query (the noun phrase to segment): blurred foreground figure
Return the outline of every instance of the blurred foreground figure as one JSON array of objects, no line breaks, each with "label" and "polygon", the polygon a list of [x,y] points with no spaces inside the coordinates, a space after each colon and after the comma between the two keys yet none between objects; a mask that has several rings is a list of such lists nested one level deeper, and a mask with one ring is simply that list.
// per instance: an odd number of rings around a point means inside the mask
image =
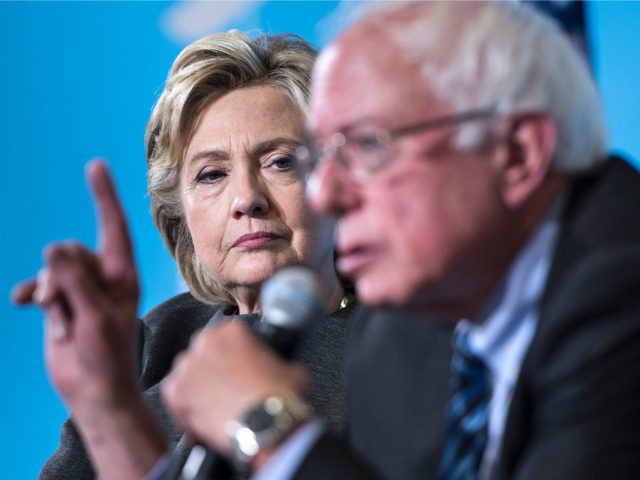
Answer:
[{"label": "blurred foreground figure", "polygon": [[[369,306],[394,311],[399,324],[404,316],[421,317],[424,323],[456,324],[450,376],[451,396],[447,412],[416,409],[400,388],[387,397],[395,410],[410,409],[403,430],[431,424],[423,433],[426,442],[434,436],[441,438],[430,454],[416,455],[414,443],[400,444],[378,415],[357,420],[368,423],[369,442],[320,434],[304,439],[283,435],[259,445],[256,457],[245,456],[228,424],[250,423],[248,416],[220,416],[204,431],[191,422],[192,401],[179,394],[195,380],[185,368],[176,370],[163,389],[170,408],[187,430],[265,478],[289,478],[272,473],[287,463],[297,479],[333,478],[566,479],[640,478],[640,262],[640,177],[624,160],[607,155],[606,136],[598,95],[582,56],[555,25],[527,7],[503,2],[394,2],[369,13],[322,52],[312,80],[309,147],[301,157],[310,165],[307,194],[314,208],[339,218],[336,241],[338,271],[354,281],[360,301]],[[258,409],[268,385],[275,392],[296,388],[283,368],[253,344],[261,362],[245,357],[219,358],[213,408],[251,398]],[[393,351],[382,349],[383,338],[376,348],[361,348],[354,356],[396,369],[397,378],[411,378],[420,367],[398,363]],[[239,328],[220,337],[231,350],[247,351],[247,335]],[[349,413],[368,407],[347,402]],[[400,474],[391,467],[404,461],[408,467]],[[375,447],[385,442],[397,445],[387,450]],[[420,443],[419,430],[412,441]]]}]

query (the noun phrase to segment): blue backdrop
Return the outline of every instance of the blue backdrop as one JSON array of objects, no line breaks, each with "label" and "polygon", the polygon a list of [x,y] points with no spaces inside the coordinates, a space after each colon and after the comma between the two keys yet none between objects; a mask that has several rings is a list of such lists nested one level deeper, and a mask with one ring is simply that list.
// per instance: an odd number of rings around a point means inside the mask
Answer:
[{"label": "blue backdrop", "polygon": [[[3,271],[0,280],[0,322],[6,333],[0,336],[0,412],[4,433],[0,446],[1,478],[35,479],[40,466],[57,445],[59,427],[68,413],[47,380],[42,354],[42,316],[34,308],[17,309],[8,302],[9,289],[17,281],[34,274],[40,265],[42,247],[54,239],[76,238],[92,246],[95,242],[93,210],[84,181],[84,164],[94,156],[108,157],[131,223],[143,285],[141,313],[175,293],[180,286],[176,270],[151,222],[146,187],[146,166],[143,143],[145,123],[174,57],[184,45],[205,33],[233,28],[244,30],[258,29],[271,33],[293,31],[321,46],[331,34],[330,28],[344,5],[336,1],[310,2],[0,2],[0,150],[3,164],[0,180],[0,200],[4,208],[0,231],[0,252]],[[594,70],[602,91],[613,149],[640,156],[640,136],[635,132],[640,100],[635,91],[640,72],[634,33],[640,19],[640,3],[592,2],[586,5]]]}]

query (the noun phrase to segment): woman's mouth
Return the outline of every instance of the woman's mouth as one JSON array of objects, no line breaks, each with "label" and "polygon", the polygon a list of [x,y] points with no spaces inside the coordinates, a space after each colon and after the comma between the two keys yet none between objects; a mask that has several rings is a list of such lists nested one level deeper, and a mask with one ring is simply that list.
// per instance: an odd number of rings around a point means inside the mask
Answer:
[{"label": "woman's mouth", "polygon": [[236,240],[233,244],[233,248],[250,249],[257,248],[265,245],[269,243],[282,238],[281,236],[275,233],[271,232],[260,231],[243,235]]}]

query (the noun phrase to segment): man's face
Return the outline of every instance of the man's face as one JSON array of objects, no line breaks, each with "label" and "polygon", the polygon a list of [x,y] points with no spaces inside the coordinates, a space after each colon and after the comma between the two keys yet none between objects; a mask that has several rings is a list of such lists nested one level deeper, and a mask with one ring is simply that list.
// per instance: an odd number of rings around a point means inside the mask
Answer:
[{"label": "man's face", "polygon": [[[502,262],[500,250],[504,209],[500,200],[499,183],[495,161],[496,144],[486,144],[473,151],[460,152],[453,149],[451,141],[458,128],[451,127],[421,131],[392,142],[390,162],[365,181],[357,182],[333,157],[321,161],[310,179],[308,195],[313,207],[320,211],[337,215],[340,219],[336,240],[338,271],[355,281],[358,296],[366,305],[418,308],[456,317],[468,313],[469,304],[480,301],[479,296],[486,296],[486,283],[493,280]],[[316,138],[325,140],[336,134],[366,123],[390,129],[422,122],[428,119],[459,113],[437,101],[429,91],[428,84],[408,62],[379,33],[353,30],[322,54],[313,80],[309,128]]]}]

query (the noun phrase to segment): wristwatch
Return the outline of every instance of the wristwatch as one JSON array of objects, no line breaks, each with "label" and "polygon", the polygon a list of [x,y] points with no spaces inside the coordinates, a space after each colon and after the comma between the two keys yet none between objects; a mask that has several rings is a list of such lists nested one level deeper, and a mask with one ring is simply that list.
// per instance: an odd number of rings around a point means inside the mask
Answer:
[{"label": "wristwatch", "polygon": [[311,418],[310,408],[298,397],[294,395],[273,395],[266,398],[260,403],[247,411],[239,421],[230,422],[227,428],[227,433],[232,447],[234,468],[239,471],[245,472],[249,471],[251,462],[259,452],[267,448],[277,445],[283,440],[296,428]]}]

